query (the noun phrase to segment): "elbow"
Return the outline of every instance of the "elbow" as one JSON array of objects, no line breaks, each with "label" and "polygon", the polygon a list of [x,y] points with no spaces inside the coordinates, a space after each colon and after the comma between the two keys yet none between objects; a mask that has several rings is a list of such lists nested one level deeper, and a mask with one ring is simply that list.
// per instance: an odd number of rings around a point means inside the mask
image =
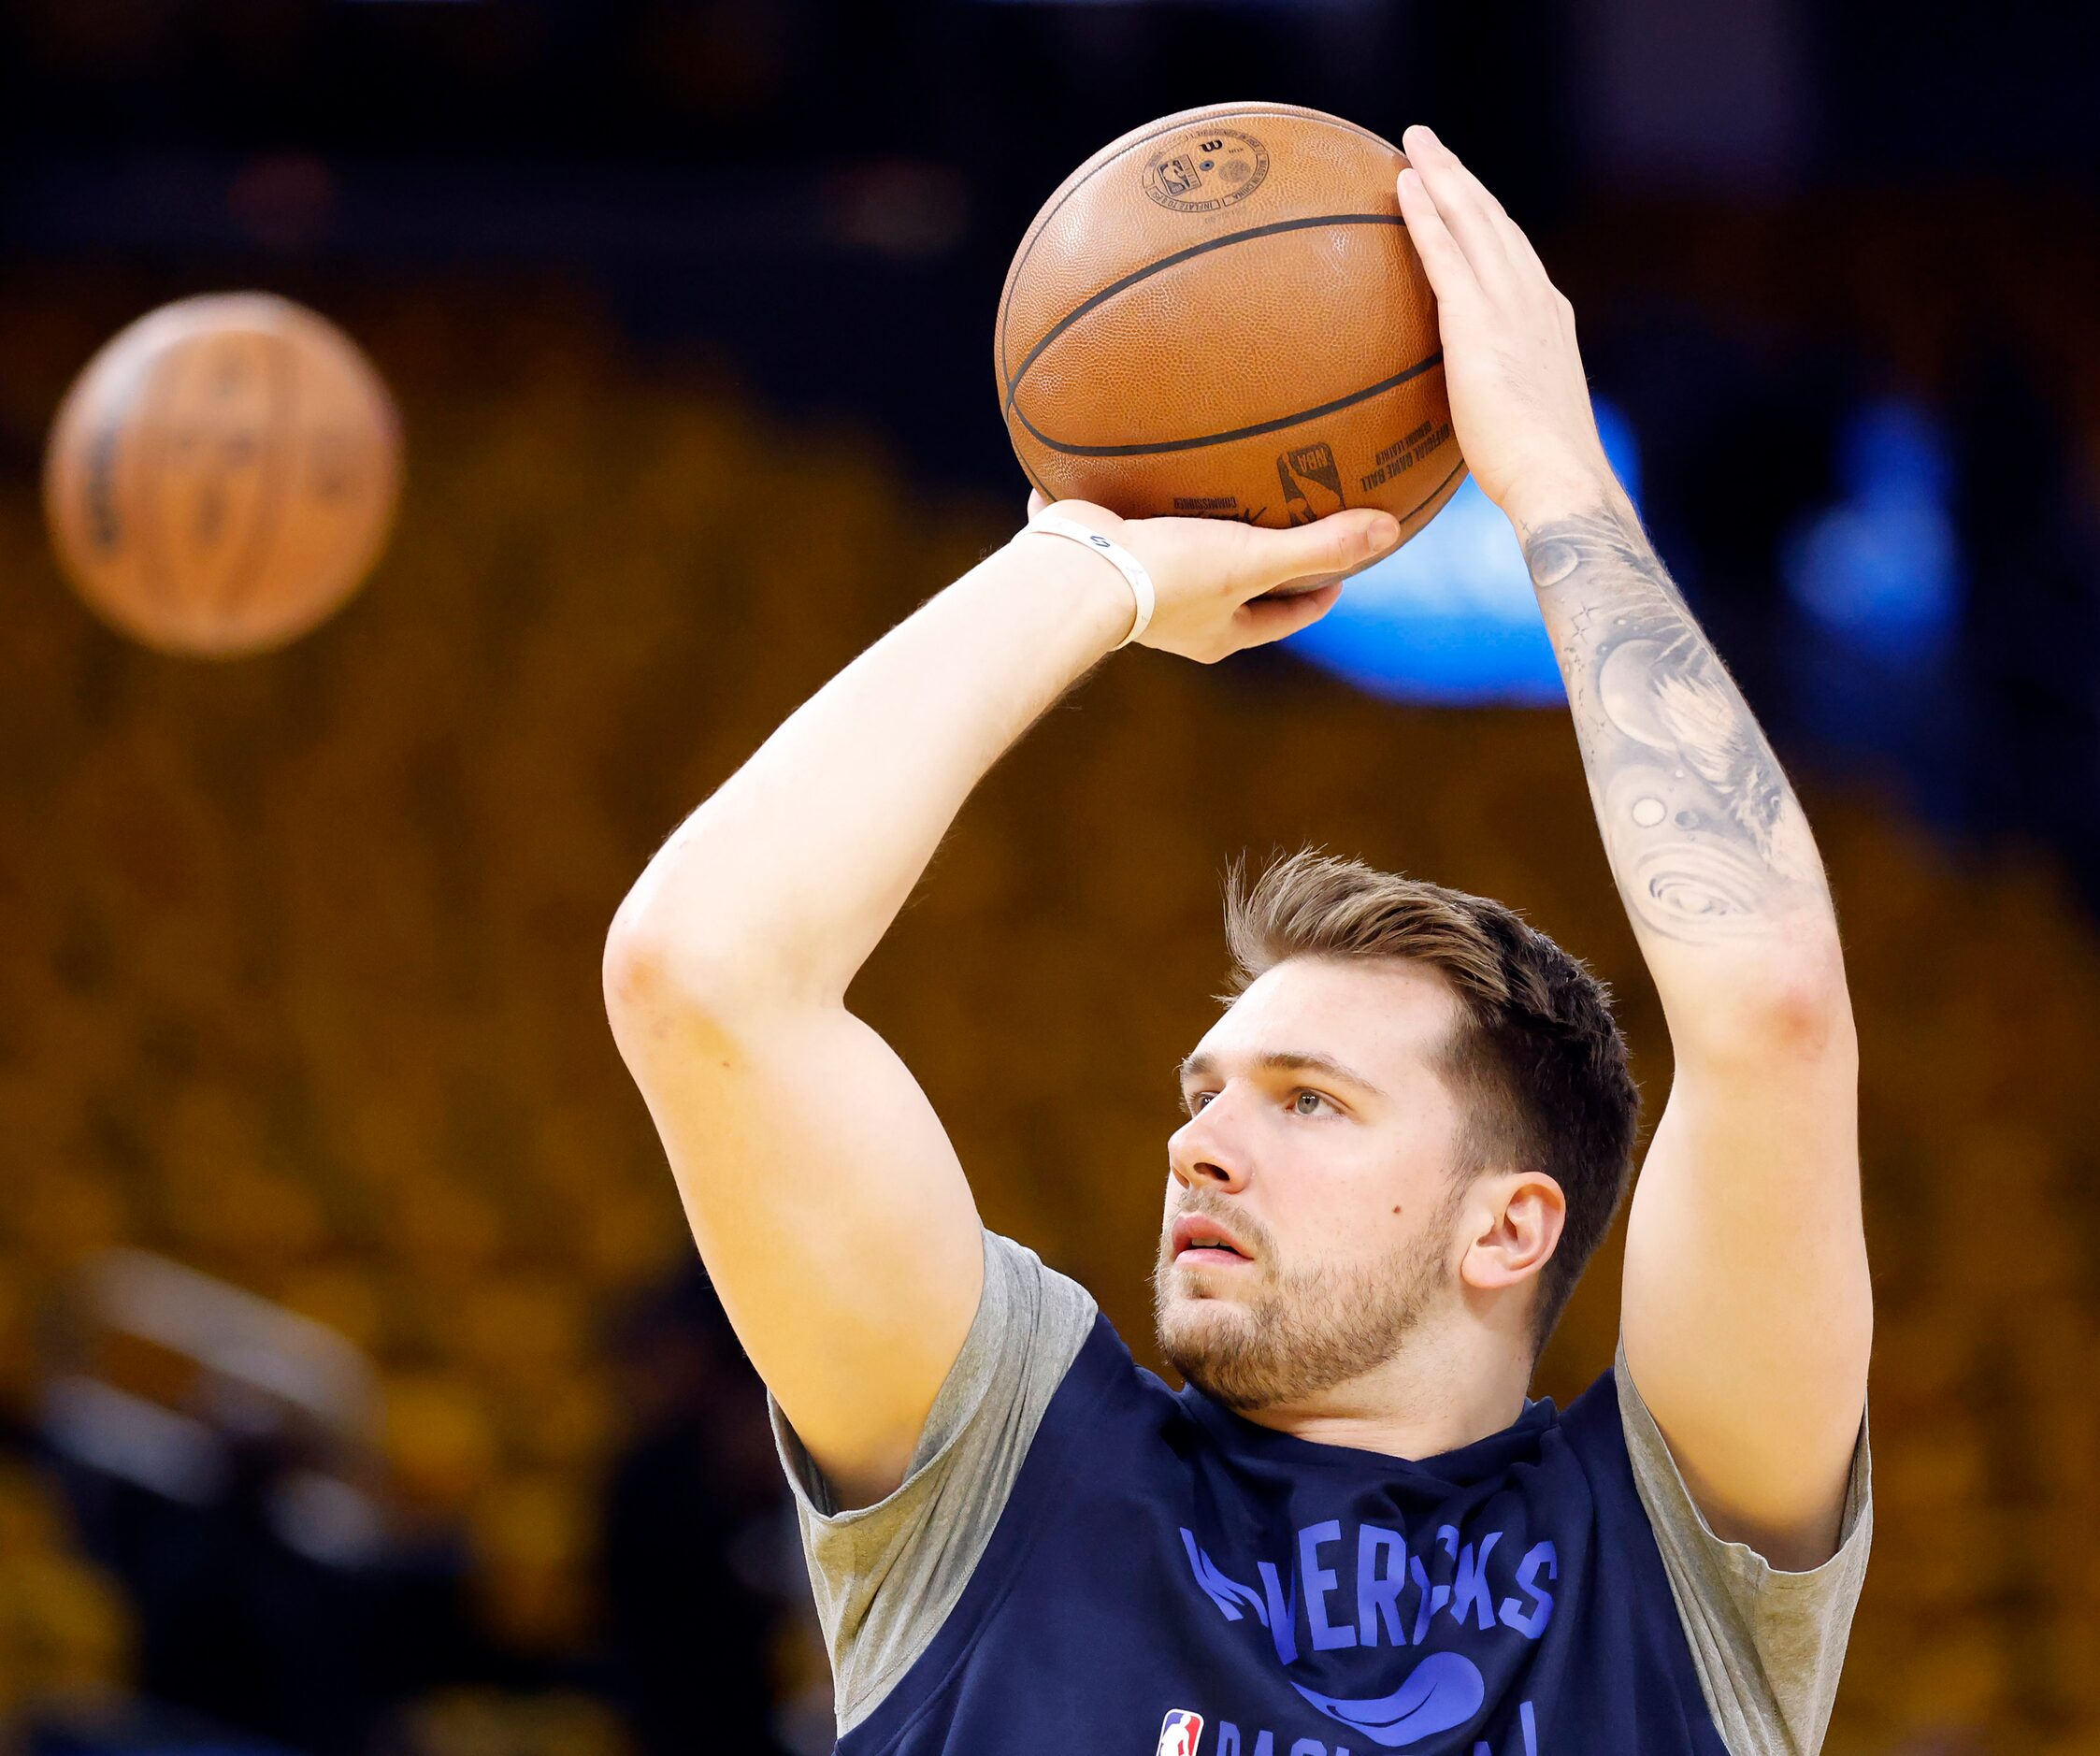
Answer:
[{"label": "elbow", "polygon": [[671,988],[668,973],[671,964],[666,942],[636,910],[631,894],[615,914],[607,934],[601,959],[601,984],[608,1015],[617,1029],[624,1020],[660,1004]]},{"label": "elbow", "polygon": [[1853,1021],[1848,991],[1834,943],[1830,955],[1784,963],[1751,985],[1747,1010],[1748,1027],[1759,1039],[1783,1048],[1820,1054],[1843,1045],[1853,1038]]},{"label": "elbow", "polygon": [[609,928],[601,958],[601,984],[606,1009],[616,1037],[625,1044],[637,1031],[660,1032],[670,1020],[704,1017],[722,1021],[775,1004],[791,990],[790,971],[779,957],[755,956],[749,937],[668,917],[662,907],[649,904],[640,886],[624,900]]},{"label": "elbow", "polygon": [[601,985],[607,1017],[622,1054],[633,1065],[636,1053],[649,1041],[662,1037],[671,1017],[682,1009],[676,956],[667,936],[638,907],[631,893],[615,914],[605,941],[601,961]]},{"label": "elbow", "polygon": [[601,959],[601,979],[607,1012],[619,1036],[629,1022],[699,1010],[716,1003],[712,996],[726,984],[720,955],[695,942],[695,936],[679,930],[646,901],[640,885],[623,900],[609,928]]},{"label": "elbow", "polygon": [[720,856],[698,840],[691,819],[667,842],[624,896],[609,926],[601,960],[601,977],[607,1010],[617,1029],[624,1018],[688,1010],[726,981],[739,916],[717,885],[707,882]]},{"label": "elbow", "polygon": [[727,984],[647,919],[636,919],[624,906],[608,932],[600,966],[606,1016],[620,1056],[646,1093],[668,1070],[678,1069],[683,1078],[697,1066],[717,1062],[726,1070],[732,1066],[749,1025],[749,1005],[731,998]]},{"label": "elbow", "polygon": [[1719,1058],[1825,1062],[1857,1059],[1856,1031],[1841,952],[1834,930],[1749,960],[1725,979],[1714,1005],[1698,1009],[1705,1020],[1697,1036]]}]

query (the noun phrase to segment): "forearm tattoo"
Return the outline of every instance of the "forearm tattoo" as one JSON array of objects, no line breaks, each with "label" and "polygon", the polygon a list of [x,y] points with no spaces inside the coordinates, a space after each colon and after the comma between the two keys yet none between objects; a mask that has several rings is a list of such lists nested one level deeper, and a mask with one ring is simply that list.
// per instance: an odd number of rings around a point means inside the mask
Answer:
[{"label": "forearm tattoo", "polygon": [[1636,926],[1679,941],[1700,943],[1772,931],[1805,910],[1830,906],[1819,860],[1801,808],[1744,699],[1636,525],[1613,511],[1553,521],[1523,534],[1526,557],[1559,657],[1610,865]]}]

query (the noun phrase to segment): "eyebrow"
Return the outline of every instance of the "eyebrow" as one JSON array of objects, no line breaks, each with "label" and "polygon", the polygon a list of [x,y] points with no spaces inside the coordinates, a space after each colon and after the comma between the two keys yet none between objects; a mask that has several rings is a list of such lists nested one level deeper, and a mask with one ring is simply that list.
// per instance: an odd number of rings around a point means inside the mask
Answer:
[{"label": "eyebrow", "polygon": [[[1386,1094],[1375,1084],[1359,1072],[1329,1056],[1314,1051],[1279,1049],[1267,1051],[1253,1058],[1253,1066],[1273,1071],[1314,1072],[1354,1087],[1375,1097],[1384,1098]],[[1199,1050],[1182,1060],[1176,1072],[1183,1086],[1191,1080],[1214,1078],[1219,1070],[1215,1058]]]}]

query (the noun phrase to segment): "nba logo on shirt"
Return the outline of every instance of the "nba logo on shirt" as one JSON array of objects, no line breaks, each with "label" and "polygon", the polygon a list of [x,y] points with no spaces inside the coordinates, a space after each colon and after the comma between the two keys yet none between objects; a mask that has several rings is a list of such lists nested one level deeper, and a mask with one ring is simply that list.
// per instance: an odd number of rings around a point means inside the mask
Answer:
[{"label": "nba logo on shirt", "polygon": [[1204,1722],[1201,1715],[1187,1710],[1172,1710],[1165,1716],[1158,1747],[1157,1756],[1197,1756],[1198,1746]]}]

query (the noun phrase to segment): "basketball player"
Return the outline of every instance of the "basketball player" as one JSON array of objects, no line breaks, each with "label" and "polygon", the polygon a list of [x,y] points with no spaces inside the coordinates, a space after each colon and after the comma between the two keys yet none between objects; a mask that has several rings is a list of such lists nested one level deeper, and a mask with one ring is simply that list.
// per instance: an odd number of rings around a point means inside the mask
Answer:
[{"label": "basketball player", "polygon": [[1324,856],[1295,856],[1228,900],[1238,993],[1181,1069],[1188,1118],[1171,1137],[1156,1285],[1158,1342],[1185,1389],[1143,1372],[1083,1288],[980,1223],[962,1168],[913,1078],[842,999],[975,783],[1037,716],[1125,639],[1207,661],[1302,627],[1397,534],[1386,514],[1352,510],[1291,531],[1054,508],[1110,546],[1028,529],[889,633],[813,698],[671,838],[626,900],[609,939],[606,983],[616,1035],[664,1138],[705,1263],[770,1391],[832,1662],[842,1752],[1332,1756],[1388,1750],[1507,1756],[1813,1752],[1824,1734],[1870,1536],[1864,1403],[1871,1317],[1855,1151],[1855,1044],[1832,906],[1805,817],[1748,710],[1656,558],[1599,445],[1568,305],[1500,206],[1428,130],[1413,129],[1399,197],[1438,296],[1453,417],[1472,473],[1515,524],[1560,657],[1605,848],[1669,1020],[1676,1072],[1631,1212],[1617,1363],[1565,1411],[1525,1395],[1536,1356],[1628,1185],[1637,1100],[1604,993],[1582,966],[1502,905]]}]

